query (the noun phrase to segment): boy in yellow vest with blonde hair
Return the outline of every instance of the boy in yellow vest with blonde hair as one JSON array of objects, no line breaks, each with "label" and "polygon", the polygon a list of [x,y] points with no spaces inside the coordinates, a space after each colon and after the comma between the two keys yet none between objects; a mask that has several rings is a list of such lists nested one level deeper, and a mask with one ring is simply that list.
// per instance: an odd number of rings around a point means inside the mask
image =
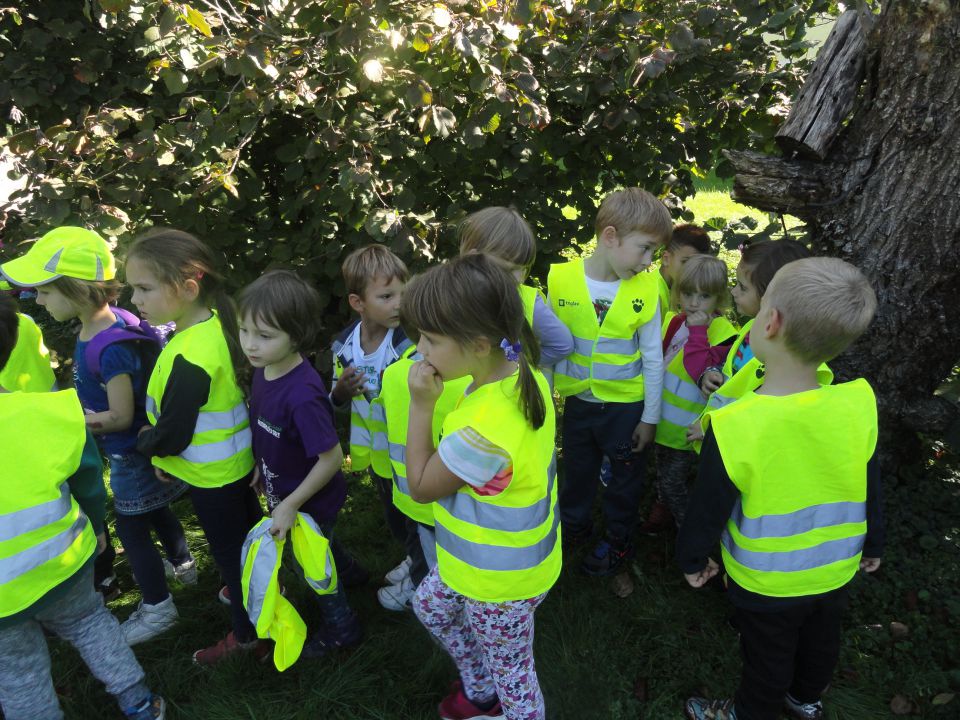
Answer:
[{"label": "boy in yellow vest with blonde hair", "polygon": [[691,587],[702,587],[719,569],[708,554],[720,539],[730,598],[735,607],[744,661],[740,684],[733,700],[688,699],[684,710],[690,720],[775,720],[782,711],[795,720],[818,720],[824,717],[821,699],[839,657],[842,615],[847,603],[847,587],[859,568],[869,573],[878,569],[884,540],[877,454],[877,411],[874,393],[865,379],[823,387],[818,379],[817,367],[842,352],[866,330],[876,310],[876,296],[862,272],[835,258],[809,258],[792,261],[778,270],[763,296],[751,333],[751,349],[767,370],[762,387],[707,415],[698,477],[677,542],[677,560]]},{"label": "boy in yellow vest with blonde hair", "polygon": [[588,257],[552,266],[548,278],[548,298],[555,314],[572,332],[575,351],[554,366],[555,389],[565,398],[562,434],[564,473],[559,496],[564,541],[570,546],[587,541],[592,534],[591,513],[603,456],[611,460],[611,477],[604,491],[603,510],[606,532],[583,562],[582,569],[592,576],[615,574],[633,553],[631,538],[643,489],[644,449],[653,442],[660,412],[663,365],[658,284],[657,274],[648,271],[654,252],[669,241],[672,230],[671,214],[655,196],[639,188],[629,188],[606,195],[599,207],[595,224],[597,242],[595,251]]}]

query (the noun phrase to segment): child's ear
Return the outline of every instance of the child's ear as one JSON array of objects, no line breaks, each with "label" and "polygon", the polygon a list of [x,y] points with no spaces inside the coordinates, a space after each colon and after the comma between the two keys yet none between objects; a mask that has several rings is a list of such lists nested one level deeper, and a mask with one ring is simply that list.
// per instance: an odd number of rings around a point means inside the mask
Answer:
[{"label": "child's ear", "polygon": [[489,339],[482,335],[481,337],[477,338],[472,341],[473,349],[474,353],[480,356],[485,356],[490,354],[492,346],[492,344]]},{"label": "child's ear", "polygon": [[363,298],[359,295],[351,292],[348,296],[348,302],[352,310],[358,313],[358,314],[364,312],[365,304]]},{"label": "child's ear", "polygon": [[199,283],[194,278],[190,278],[181,284],[179,292],[182,298],[189,302],[193,302],[199,297],[200,291]]},{"label": "child's ear", "polygon": [[764,331],[767,338],[771,338],[775,337],[781,333],[783,326],[783,317],[780,311],[775,307],[769,311],[764,328]]},{"label": "child's ear", "polygon": [[614,248],[619,246],[620,240],[616,229],[613,225],[608,225],[603,228],[598,238],[600,244],[601,242],[605,247]]}]

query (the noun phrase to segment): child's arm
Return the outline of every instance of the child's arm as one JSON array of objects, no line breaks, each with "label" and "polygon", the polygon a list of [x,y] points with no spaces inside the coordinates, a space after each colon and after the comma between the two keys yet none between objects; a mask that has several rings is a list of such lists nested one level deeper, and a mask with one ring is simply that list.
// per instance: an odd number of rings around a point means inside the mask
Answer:
[{"label": "child's arm", "polygon": [[883,511],[880,464],[876,450],[867,465],[867,494],[866,503],[867,531],[860,566],[866,572],[873,572],[880,567],[885,541],[885,529]]},{"label": "child's arm", "polygon": [[131,376],[127,374],[117,374],[106,383],[108,410],[85,415],[85,421],[88,429],[97,434],[123,431],[129,429],[133,422],[134,414],[134,395]]},{"label": "child's arm", "polygon": [[353,397],[362,393],[366,382],[366,375],[351,364],[344,367],[338,355],[334,354],[333,387],[329,396],[334,409],[342,411],[350,408]]},{"label": "child's arm", "polygon": [[734,336],[722,343],[714,346],[710,346],[707,334],[707,325],[691,325],[688,318],[689,337],[684,347],[683,354],[683,360],[684,368],[691,378],[698,380],[702,377],[708,368],[715,366],[722,366],[729,352]]},{"label": "child's arm", "polygon": [[148,457],[162,457],[180,455],[190,444],[194,434],[200,409],[208,400],[211,382],[210,376],[200,367],[191,363],[181,356],[177,356],[174,360],[168,380],[161,399],[162,412],[154,426],[145,426],[138,435],[137,451]]},{"label": "child's arm", "polygon": [[284,537],[294,523],[300,507],[308,500],[325,487],[340,469],[343,462],[343,454],[339,443],[328,451],[320,455],[308,474],[294,492],[289,495],[276,506],[271,514],[272,520],[270,533],[275,536]]},{"label": "child's arm", "polygon": [[643,364],[642,369],[644,384],[644,406],[641,418],[633,433],[633,452],[639,453],[655,438],[656,426],[660,420],[663,377],[663,357],[660,314],[658,310],[652,318],[639,329],[637,338]]},{"label": "child's arm", "polygon": [[428,503],[452,494],[466,484],[464,480],[450,471],[441,459],[433,444],[432,424],[435,405],[443,390],[443,383],[435,369],[424,360],[411,365],[408,381],[411,397],[408,426],[406,468],[411,497],[417,502]]},{"label": "child's arm", "polygon": [[572,353],[574,348],[574,340],[571,332],[557,317],[553,311],[538,293],[535,301],[533,316],[533,330],[540,344],[541,354],[539,364],[542,368],[552,366]]},{"label": "child's arm", "polygon": [[678,534],[676,545],[676,559],[688,582],[695,587],[699,587],[717,573],[716,564],[708,555],[714,549],[737,500],[738,492],[726,472],[712,429],[708,429],[701,448],[699,471],[688,505],[687,513]]}]

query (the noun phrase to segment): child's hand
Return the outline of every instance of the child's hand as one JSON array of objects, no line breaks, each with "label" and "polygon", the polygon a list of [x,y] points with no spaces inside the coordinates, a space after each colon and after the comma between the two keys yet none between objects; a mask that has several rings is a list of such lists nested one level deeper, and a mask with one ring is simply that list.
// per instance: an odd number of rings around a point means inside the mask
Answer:
[{"label": "child's hand", "polygon": [[702,426],[698,420],[687,427],[686,438],[687,442],[697,442],[702,440],[704,436]]},{"label": "child's hand", "polygon": [[350,401],[353,397],[362,393],[366,382],[366,376],[364,372],[360,371],[353,365],[349,365],[344,369],[332,391],[332,394],[337,404],[342,405]]},{"label": "child's hand", "polygon": [[646,446],[652,442],[655,437],[657,425],[641,421],[635,428],[632,435],[633,446],[631,448],[634,453],[639,453],[643,451]]},{"label": "child's hand", "polygon": [[435,368],[426,361],[421,360],[411,366],[408,377],[408,382],[412,401],[427,404],[434,404],[443,392],[443,382]]},{"label": "child's hand", "polygon": [[166,483],[170,483],[175,481],[175,478],[164,471],[158,467],[154,467],[155,477],[160,481]]},{"label": "child's hand", "polygon": [[704,311],[696,311],[687,315],[685,321],[688,327],[694,327],[705,326],[709,324],[711,320],[711,314]]},{"label": "child's hand", "polygon": [[250,487],[253,488],[258,496],[265,496],[265,490],[260,471],[259,465],[255,466],[253,476],[250,483]]},{"label": "child's hand", "polygon": [[287,533],[295,522],[298,509],[286,501],[283,501],[275,507],[271,514],[272,522],[270,529],[270,534],[280,539],[285,538]]},{"label": "child's hand", "polygon": [[724,382],[724,377],[722,373],[714,370],[706,372],[701,379],[700,386],[701,392],[706,396],[708,396],[717,390]]},{"label": "child's hand", "polygon": [[707,565],[699,572],[691,574],[684,574],[685,580],[694,588],[699,588],[706,584],[711,579],[719,573],[719,565],[712,559],[708,558]]},{"label": "child's hand", "polygon": [[872,573],[879,569],[882,562],[880,558],[875,558],[861,557],[860,565],[859,566],[861,570],[868,573]]}]

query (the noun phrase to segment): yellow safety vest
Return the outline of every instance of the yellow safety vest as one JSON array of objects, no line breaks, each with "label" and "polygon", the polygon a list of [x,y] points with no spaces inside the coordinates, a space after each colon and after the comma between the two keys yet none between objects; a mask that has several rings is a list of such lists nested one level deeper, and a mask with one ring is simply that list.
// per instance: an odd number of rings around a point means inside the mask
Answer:
[{"label": "yellow safety vest", "polygon": [[203,369],[212,378],[207,402],[201,407],[190,445],[179,456],[151,457],[153,465],[191,485],[208,488],[220,487],[242,478],[251,472],[254,466],[248,411],[242,392],[237,384],[231,358],[219,319],[215,313],[213,317],[174,334],[157,359],[148,383],[146,405],[147,419],[154,426],[163,412],[162,399],[175,358],[180,356]]},{"label": "yellow safety vest", "polygon": [[[272,519],[266,517],[250,530],[244,542],[241,553],[243,603],[260,639],[274,639],[274,664],[280,672],[286,669],[299,659],[306,636],[306,625],[292,604],[281,594],[278,576],[286,540],[271,535]],[[329,543],[313,518],[306,513],[298,513],[289,535],[296,560],[302,569],[308,585],[319,595],[335,593],[337,586],[336,569]]]},{"label": "yellow safety vest", "polygon": [[468,426],[507,453],[512,464],[512,478],[504,491],[494,495],[481,495],[468,485],[434,503],[434,511],[439,575],[444,583],[466,597],[485,602],[501,602],[531,598],[545,592],[554,584],[561,570],[560,520],[557,503],[555,439],[555,416],[548,385],[541,373],[535,374],[547,409],[546,419],[540,430],[533,430],[520,409],[516,374],[500,381],[480,386],[461,400],[460,405],[447,416],[443,425],[444,436]]},{"label": "yellow safety vest", "polygon": [[[385,412],[387,441],[392,468],[393,485],[392,494],[393,503],[404,515],[422,524],[434,526],[433,503],[419,503],[410,496],[406,470],[406,452],[410,399],[408,381],[409,371],[415,361],[405,357],[386,368],[383,377],[380,395],[375,402],[382,405]],[[444,383],[444,389],[435,406],[432,425],[434,445],[438,443],[444,419],[455,408],[471,381],[469,376]]]},{"label": "yellow safety vest", "polygon": [[[688,426],[697,421],[706,406],[706,402],[697,385],[697,379],[691,378],[683,365],[684,351],[682,347],[668,364],[664,372],[661,415],[656,432],[656,442],[667,447],[684,450],[693,450],[693,445],[685,439]],[[736,335],[737,331],[725,317],[718,317],[713,319],[707,329],[708,342],[712,346],[718,345]],[[664,338],[670,323],[677,313],[666,314],[663,325],[663,334]]]},{"label": "yellow safety vest", "polygon": [[665,316],[669,312],[673,310],[670,303],[671,290],[661,272],[657,271],[656,274],[658,282],[658,292],[661,316]]},{"label": "yellow safety vest", "polygon": [[574,352],[555,366],[555,386],[561,397],[576,395],[589,389],[599,400],[617,402],[636,402],[644,399],[643,374],[643,360],[636,337],[639,328],[655,316],[658,306],[658,291],[655,273],[644,272],[620,283],[616,296],[600,326],[587,287],[583,259],[552,265],[548,278],[548,294],[556,316],[571,330],[574,341]]},{"label": "yellow safety vest", "polygon": [[873,391],[864,379],[786,396],[765,396],[750,392],[738,401],[708,414],[726,470],[740,494],[722,537],[722,553],[726,571],[735,582],[746,590],[767,596],[784,597],[815,595],[844,586],[857,572],[866,531],[866,466],[875,449],[877,434],[877,409]]},{"label": "yellow safety vest", "polygon": [[70,493],[67,481],[78,469],[86,440],[84,415],[75,389],[60,392],[24,393],[0,393],[0,549],[0,617],[9,617],[28,608],[47,593],[75,574],[96,551],[96,537],[86,516]]},{"label": "yellow safety vest", "polygon": [[5,366],[0,372],[0,388],[10,392],[20,391],[27,392],[44,392],[56,390],[56,380],[50,364],[49,352],[44,343],[40,329],[30,317],[18,312],[18,335],[17,342]]},{"label": "yellow safety vest", "polygon": [[529,326],[533,329],[533,321],[535,304],[538,296],[542,296],[539,290],[531,286],[520,284],[519,291],[524,311],[525,318]]}]

